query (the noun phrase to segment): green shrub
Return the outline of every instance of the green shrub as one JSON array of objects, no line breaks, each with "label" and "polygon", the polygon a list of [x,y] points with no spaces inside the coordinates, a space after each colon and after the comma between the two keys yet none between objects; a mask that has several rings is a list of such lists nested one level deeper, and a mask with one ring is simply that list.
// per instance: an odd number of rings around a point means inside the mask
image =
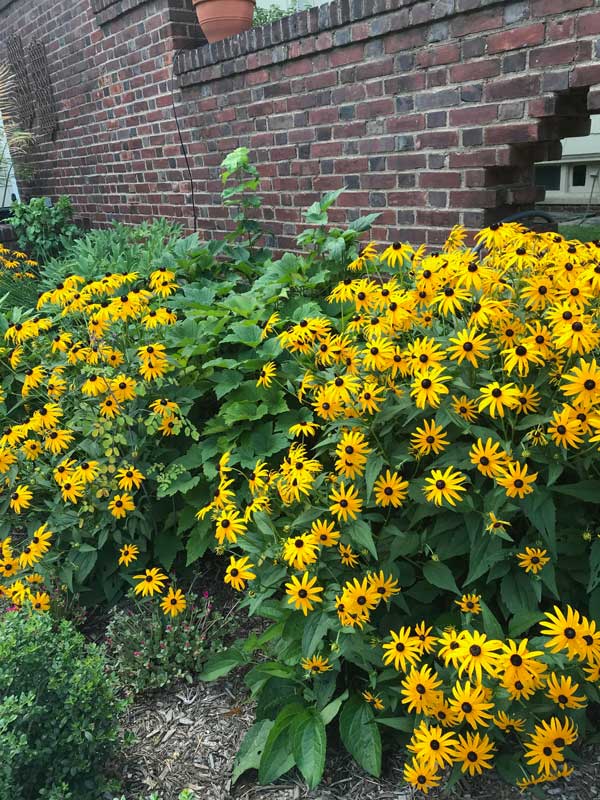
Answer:
[{"label": "green shrub", "polygon": [[122,707],[115,694],[115,683],[105,672],[105,660],[101,650],[85,642],[69,623],[63,622],[56,626],[49,616],[24,611],[4,613],[0,620],[0,740],[2,744],[2,758],[0,762],[0,796],[5,800],[65,800],[73,795],[73,800],[98,800],[98,790],[103,786],[102,767],[117,742],[117,716]]},{"label": "green shrub", "polygon": [[62,197],[52,204],[48,204],[47,198],[32,198],[28,203],[14,202],[11,207],[11,215],[8,221],[15,231],[20,247],[36,260],[42,263],[62,253],[79,234],[79,230],[73,221],[73,207],[69,197]]}]

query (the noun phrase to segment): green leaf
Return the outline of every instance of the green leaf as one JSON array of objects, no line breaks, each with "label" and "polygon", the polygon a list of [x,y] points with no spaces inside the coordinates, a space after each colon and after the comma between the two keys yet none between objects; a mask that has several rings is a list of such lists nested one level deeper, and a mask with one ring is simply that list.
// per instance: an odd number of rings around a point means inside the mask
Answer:
[{"label": "green leaf", "polygon": [[367,549],[372,556],[377,560],[377,551],[370,527],[368,523],[361,519],[356,519],[344,529],[349,535],[354,544],[358,547]]},{"label": "green leaf", "polygon": [[348,696],[348,691],[346,690],[339,696],[333,700],[326,706],[320,712],[325,725],[327,725],[336,717],[341,706]]},{"label": "green leaf", "polygon": [[414,720],[408,717],[376,717],[375,720],[377,724],[392,728],[398,730],[410,733],[414,730],[415,725]]},{"label": "green leaf", "polygon": [[371,454],[367,462],[365,472],[366,496],[367,501],[370,499],[374,483],[380,474],[384,461],[382,457],[378,454]]},{"label": "green leaf", "polygon": [[182,549],[182,543],[171,528],[171,530],[161,530],[154,541],[154,550],[163,568],[169,572],[175,559],[176,554]]},{"label": "green leaf", "polygon": [[587,588],[587,592],[590,593],[600,584],[600,540],[596,539],[591,546],[590,559],[590,575]]},{"label": "green leaf", "polygon": [[531,612],[538,608],[538,600],[533,587],[533,579],[525,573],[512,571],[503,578],[500,585],[500,592],[502,600],[510,612],[514,615],[529,611]]},{"label": "green leaf", "polygon": [[431,585],[454,593],[458,595],[461,594],[458,588],[453,575],[449,568],[441,562],[429,561],[423,567],[423,576],[427,581]]},{"label": "green leaf", "polygon": [[258,770],[267,738],[274,724],[273,720],[264,719],[256,722],[247,732],[243,739],[236,756],[234,762],[231,780],[232,784],[235,784],[241,775],[248,770],[253,769]]},{"label": "green leaf", "polygon": [[326,612],[322,611],[310,614],[304,626],[302,638],[302,652],[304,656],[308,658],[312,656],[322,642],[331,624],[331,622]]},{"label": "green leaf", "polygon": [[226,651],[211,657],[207,660],[202,671],[198,677],[205,682],[210,682],[228,674],[236,667],[245,662],[245,655],[240,651],[231,648]]},{"label": "green leaf", "polygon": [[295,702],[287,705],[279,712],[267,737],[259,767],[258,779],[261,784],[269,784],[288,771],[294,766],[295,762],[292,749],[292,740],[290,726],[295,725],[299,717],[304,714],[305,707],[299,703]]},{"label": "green leaf", "polygon": [[489,638],[502,640],[504,637],[504,632],[500,624],[495,616],[484,601],[480,600],[483,627],[486,634]]},{"label": "green leaf", "polygon": [[294,759],[309,788],[313,789],[318,785],[323,774],[325,764],[326,744],[325,724],[320,714],[315,709],[307,709],[299,719],[294,722],[292,745]]},{"label": "green leaf", "polygon": [[581,500],[597,504],[600,497],[600,481],[596,480],[583,480],[576,484],[566,484],[552,487],[553,492],[574,497]]},{"label": "green leaf", "polygon": [[339,721],[340,736],[345,747],[363,769],[376,777],[380,776],[382,747],[380,732],[374,720],[374,715],[370,706],[358,696],[354,695],[347,700],[342,709]]},{"label": "green leaf", "polygon": [[543,612],[524,610],[513,615],[509,623],[509,636],[515,638],[528,631],[544,617]]},{"label": "green leaf", "polygon": [[195,562],[198,558],[202,557],[214,539],[213,533],[210,528],[210,521],[206,519],[196,524],[189,537],[186,548],[187,557],[186,566],[188,566]]}]

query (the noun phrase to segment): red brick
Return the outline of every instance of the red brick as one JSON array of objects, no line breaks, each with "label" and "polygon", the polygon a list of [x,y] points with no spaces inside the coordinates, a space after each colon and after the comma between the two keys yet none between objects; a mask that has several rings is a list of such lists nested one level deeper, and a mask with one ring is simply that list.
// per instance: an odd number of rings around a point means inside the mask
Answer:
[{"label": "red brick", "polygon": [[451,125],[461,126],[466,125],[481,124],[494,121],[498,118],[498,105],[494,104],[479,106],[473,106],[451,110],[449,116],[449,121]]},{"label": "red brick", "polygon": [[388,133],[402,133],[423,130],[425,126],[425,118],[423,114],[414,114],[408,115],[400,114],[387,119],[385,122],[385,128]]},{"label": "red brick", "polygon": [[585,86],[592,86],[600,83],[600,63],[588,66],[576,67],[571,71],[569,78],[570,86],[576,87]]},{"label": "red brick", "polygon": [[540,82],[539,76],[527,75],[522,76],[517,76],[500,81],[491,81],[485,88],[484,95],[487,100],[503,100],[524,97],[529,97],[535,95],[539,92]]},{"label": "red brick", "polygon": [[509,124],[485,128],[484,139],[486,144],[512,144],[528,142],[536,142],[539,137],[539,123],[519,124]]},{"label": "red brick", "polygon": [[495,28],[502,29],[504,24],[503,8],[491,8],[483,11],[471,13],[463,13],[454,18],[451,23],[451,29],[453,36],[459,37]]},{"label": "red brick", "polygon": [[436,172],[421,172],[419,175],[419,185],[424,188],[458,188],[461,184],[461,172],[438,171]]},{"label": "red brick", "polygon": [[576,20],[576,34],[579,39],[579,37],[590,36],[600,34],[600,11],[596,11],[591,13],[580,14]]},{"label": "red brick", "polygon": [[374,119],[381,116],[392,116],[395,112],[395,101],[391,98],[383,98],[383,99],[358,103],[356,111],[357,117],[362,118]]},{"label": "red brick", "polygon": [[501,71],[501,63],[499,59],[488,58],[477,61],[472,61],[467,63],[454,65],[450,67],[449,71],[450,81],[453,83],[460,83],[492,77],[499,75]]},{"label": "red brick", "polygon": [[491,54],[529,46],[541,44],[544,40],[545,32],[545,28],[544,23],[537,23],[518,28],[508,29],[500,33],[488,36],[487,41],[487,52]]},{"label": "red brick", "polygon": [[452,206],[463,208],[493,208],[497,203],[497,197],[496,190],[492,189],[473,189],[462,191],[450,191],[450,202]]},{"label": "red brick", "polygon": [[334,67],[342,66],[357,62],[362,59],[364,52],[364,44],[354,44],[347,47],[335,48],[329,57],[331,66]]},{"label": "red brick", "polygon": [[[549,42],[557,41],[574,38],[574,35],[576,20],[574,16],[569,16],[569,17],[557,20],[549,20],[546,24],[546,41]],[[590,35],[591,31],[586,34]]]},{"label": "red brick", "polygon": [[441,46],[425,50],[417,54],[416,62],[419,66],[426,67],[436,66],[458,62],[460,58],[460,45],[457,43],[449,43]]},{"label": "red brick", "polygon": [[577,48],[578,44],[574,42],[563,44],[559,44],[531,50],[529,58],[530,68],[537,68],[558,65],[567,64],[573,61],[577,53]]},{"label": "red brick", "polygon": [[533,16],[545,16],[553,14],[560,14],[584,8],[590,7],[594,5],[594,0],[532,0],[531,7],[531,12]]},{"label": "red brick", "polygon": [[449,148],[458,146],[458,131],[454,130],[445,130],[441,131],[428,131],[417,135],[416,140],[416,149],[433,148]]}]

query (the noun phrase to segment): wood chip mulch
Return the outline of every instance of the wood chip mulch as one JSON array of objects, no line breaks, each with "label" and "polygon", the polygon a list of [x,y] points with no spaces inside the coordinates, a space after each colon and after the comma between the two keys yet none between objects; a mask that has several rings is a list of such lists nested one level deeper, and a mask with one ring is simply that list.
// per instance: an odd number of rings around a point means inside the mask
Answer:
[{"label": "wood chip mulch", "polygon": [[[349,758],[341,753],[328,754],[328,764],[322,785],[317,790],[309,791],[298,775],[289,776],[272,786],[260,786],[256,781],[256,773],[245,773],[233,787],[230,779],[234,758],[242,738],[253,722],[253,705],[249,700],[241,676],[234,676],[211,683],[169,689],[136,699],[123,720],[123,730],[136,738],[124,751],[118,771],[127,800],[140,800],[156,790],[163,800],[176,800],[183,788],[194,790],[198,800],[411,800],[415,795],[402,779],[403,754],[391,752],[384,755],[385,773],[379,781],[367,775]],[[551,800],[597,800],[600,796],[600,750],[590,748],[570,779],[546,786],[546,796]],[[450,797],[460,800],[514,800],[525,796],[493,777],[487,777],[476,782],[464,781],[449,794],[441,790],[429,793],[426,800]]]}]

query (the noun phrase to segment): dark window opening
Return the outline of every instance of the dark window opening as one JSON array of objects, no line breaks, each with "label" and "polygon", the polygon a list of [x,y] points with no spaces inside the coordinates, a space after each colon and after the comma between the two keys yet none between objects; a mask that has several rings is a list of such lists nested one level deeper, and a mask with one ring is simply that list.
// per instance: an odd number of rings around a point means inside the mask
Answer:
[{"label": "dark window opening", "polygon": [[535,181],[536,185],[542,187],[548,191],[556,191],[560,190],[561,169],[560,165],[537,165],[535,168]]},{"label": "dark window opening", "polygon": [[586,185],[587,165],[575,165],[572,170],[572,185],[581,187]]}]

